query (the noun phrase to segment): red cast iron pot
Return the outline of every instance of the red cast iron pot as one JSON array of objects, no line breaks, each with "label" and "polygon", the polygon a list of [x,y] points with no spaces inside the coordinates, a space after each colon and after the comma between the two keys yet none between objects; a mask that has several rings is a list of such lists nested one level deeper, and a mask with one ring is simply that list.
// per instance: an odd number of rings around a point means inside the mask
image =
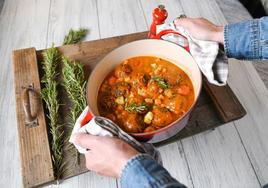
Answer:
[{"label": "red cast iron pot", "polygon": [[168,139],[176,134],[186,126],[191,112],[197,100],[201,90],[202,80],[201,73],[196,63],[191,55],[183,48],[173,43],[161,40],[149,39],[144,40],[140,40],[129,43],[117,48],[105,56],[97,65],[92,72],[88,80],[87,87],[87,97],[89,108],[90,113],[94,115],[99,115],[97,104],[97,98],[99,89],[101,84],[105,78],[117,65],[121,63],[125,60],[133,57],[142,56],[153,56],[168,60],[169,61],[177,66],[187,73],[193,84],[195,96],[194,102],[190,108],[183,116],[167,126],[155,131],[147,133],[129,133],[139,141],[144,141],[152,143],[156,143]]}]

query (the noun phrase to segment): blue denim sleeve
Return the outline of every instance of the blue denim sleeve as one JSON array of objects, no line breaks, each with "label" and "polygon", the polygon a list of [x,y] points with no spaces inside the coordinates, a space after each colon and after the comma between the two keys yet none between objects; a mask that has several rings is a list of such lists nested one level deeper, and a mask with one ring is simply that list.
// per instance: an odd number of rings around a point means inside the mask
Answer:
[{"label": "blue denim sleeve", "polygon": [[167,170],[160,165],[148,155],[146,154],[140,154],[130,159],[124,168],[121,175],[120,180],[121,188],[161,188],[185,188],[185,186],[180,183],[175,179],[171,177]]},{"label": "blue denim sleeve", "polygon": [[250,60],[257,59],[268,59],[268,16],[259,19],[255,19],[238,23],[227,25],[224,28],[224,45],[225,51],[228,57],[231,57],[239,59],[246,59]]}]

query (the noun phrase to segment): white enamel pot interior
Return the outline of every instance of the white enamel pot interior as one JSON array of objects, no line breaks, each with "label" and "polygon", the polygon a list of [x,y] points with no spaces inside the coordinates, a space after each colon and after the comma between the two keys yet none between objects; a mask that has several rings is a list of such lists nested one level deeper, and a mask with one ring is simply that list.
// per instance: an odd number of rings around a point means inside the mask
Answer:
[{"label": "white enamel pot interior", "polygon": [[130,134],[138,140],[152,143],[156,143],[168,139],[176,134],[185,127],[188,121],[190,113],[197,100],[201,90],[202,80],[201,73],[196,63],[193,58],[186,50],[179,46],[173,43],[161,40],[149,39],[144,40],[140,40],[128,43],[119,47],[112,51],[103,58],[97,65],[92,72],[88,80],[87,87],[87,99],[90,111],[94,115],[99,115],[97,105],[97,101],[98,91],[102,83],[105,78],[117,65],[121,63],[125,60],[133,57],[142,56],[154,56],[162,58],[167,60],[176,65],[180,68],[187,73],[193,84],[194,90],[195,98],[194,102],[189,110],[180,118],[167,126],[155,131],[147,133],[140,133]]}]

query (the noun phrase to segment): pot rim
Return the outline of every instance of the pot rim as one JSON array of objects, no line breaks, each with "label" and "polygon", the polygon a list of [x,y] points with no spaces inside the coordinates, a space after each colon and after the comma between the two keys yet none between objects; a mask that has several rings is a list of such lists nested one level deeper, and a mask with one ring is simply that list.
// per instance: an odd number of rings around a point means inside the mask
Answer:
[{"label": "pot rim", "polygon": [[[173,122],[162,128],[158,129],[154,131],[143,133],[127,133],[136,137],[148,136],[157,134],[164,131],[169,128],[173,126],[188,115],[190,115],[191,112],[193,108],[197,102],[201,92],[202,86],[202,75],[200,70],[199,67],[198,68],[198,75],[200,82],[200,88],[198,92],[194,101],[188,110],[179,118]],[[91,72],[90,76],[88,78],[86,88],[86,98],[87,104],[89,104],[88,91],[89,93],[89,80],[91,80],[92,74],[92,72],[97,68],[95,67],[100,66],[100,63],[98,63],[93,69]],[[119,46],[111,51],[102,58],[99,62],[100,62],[108,55],[119,48],[129,44],[130,43],[139,41],[152,40],[156,41],[154,40],[160,41],[156,39],[143,39],[141,40],[136,40]],[[195,60],[191,54],[186,50],[182,47],[178,45],[174,44],[175,45],[183,50],[189,54],[194,62],[196,63],[196,66],[198,66],[197,64]],[[95,116],[91,109],[89,105],[86,105],[89,107],[89,112],[93,115]],[[159,40],[162,41],[167,42],[169,41]],[[173,63],[175,65],[178,67],[177,65]],[[107,76],[106,74],[105,78]],[[173,42],[168,42],[171,43]],[[180,66],[179,68],[181,69]],[[187,72],[186,74],[188,75]]]}]

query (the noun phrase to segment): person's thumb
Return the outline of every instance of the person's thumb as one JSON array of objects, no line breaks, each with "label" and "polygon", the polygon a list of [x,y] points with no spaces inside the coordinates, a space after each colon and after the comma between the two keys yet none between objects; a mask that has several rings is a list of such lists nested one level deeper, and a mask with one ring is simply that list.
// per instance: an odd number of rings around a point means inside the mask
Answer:
[{"label": "person's thumb", "polygon": [[99,140],[98,142],[99,138],[100,137],[84,133],[76,133],[78,134],[74,134],[72,139],[74,144],[75,144],[83,148],[90,149],[92,149],[99,146],[97,146],[99,142]]}]

